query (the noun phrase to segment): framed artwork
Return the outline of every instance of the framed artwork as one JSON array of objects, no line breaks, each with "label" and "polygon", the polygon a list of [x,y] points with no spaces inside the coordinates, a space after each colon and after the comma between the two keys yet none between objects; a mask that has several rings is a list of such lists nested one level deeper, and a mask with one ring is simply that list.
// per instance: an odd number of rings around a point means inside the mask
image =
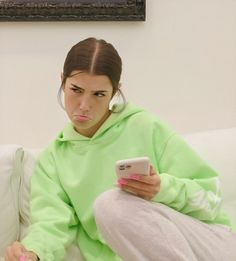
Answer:
[{"label": "framed artwork", "polygon": [[0,21],[145,21],[146,0],[13,0],[0,0]]}]

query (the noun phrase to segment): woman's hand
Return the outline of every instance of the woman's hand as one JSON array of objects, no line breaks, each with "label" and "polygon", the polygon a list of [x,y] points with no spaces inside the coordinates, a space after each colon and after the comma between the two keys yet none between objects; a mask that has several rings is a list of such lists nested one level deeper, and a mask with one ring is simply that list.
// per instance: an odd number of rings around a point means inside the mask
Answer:
[{"label": "woman's hand", "polygon": [[121,189],[136,195],[142,198],[147,200],[151,200],[160,190],[160,187],[161,181],[160,177],[156,172],[153,167],[154,166],[151,166],[150,171],[150,175],[135,174],[131,175],[129,178],[122,178],[118,180],[118,183]]},{"label": "woman's hand", "polygon": [[37,255],[33,252],[29,251],[28,252],[25,248],[20,242],[16,241],[10,246],[8,246],[5,255],[5,261],[37,261],[38,259]]}]

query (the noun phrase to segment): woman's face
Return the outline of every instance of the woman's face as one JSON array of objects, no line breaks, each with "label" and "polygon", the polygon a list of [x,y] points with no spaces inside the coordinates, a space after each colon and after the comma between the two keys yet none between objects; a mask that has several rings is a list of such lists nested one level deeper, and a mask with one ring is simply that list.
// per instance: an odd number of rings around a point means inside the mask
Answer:
[{"label": "woman's face", "polygon": [[110,101],[112,97],[113,89],[112,85],[108,77],[104,75],[96,75],[90,74],[86,72],[80,71],[74,71],[70,74],[73,76],[67,78],[64,86],[65,104],[65,108],[69,118],[72,121],[77,132],[83,135],[91,138],[103,123],[110,115],[109,106]]}]

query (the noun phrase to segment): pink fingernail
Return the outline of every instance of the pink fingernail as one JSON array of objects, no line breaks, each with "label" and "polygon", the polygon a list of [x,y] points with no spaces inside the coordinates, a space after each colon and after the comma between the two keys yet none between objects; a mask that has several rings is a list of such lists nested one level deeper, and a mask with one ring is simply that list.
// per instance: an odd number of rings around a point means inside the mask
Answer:
[{"label": "pink fingernail", "polygon": [[26,261],[26,257],[25,256],[21,256],[19,260],[20,261]]},{"label": "pink fingernail", "polygon": [[140,180],[140,176],[138,175],[132,175],[131,174],[130,179],[136,180]]},{"label": "pink fingernail", "polygon": [[121,179],[118,180],[118,183],[121,185],[126,185],[128,183],[127,180],[121,178]]}]

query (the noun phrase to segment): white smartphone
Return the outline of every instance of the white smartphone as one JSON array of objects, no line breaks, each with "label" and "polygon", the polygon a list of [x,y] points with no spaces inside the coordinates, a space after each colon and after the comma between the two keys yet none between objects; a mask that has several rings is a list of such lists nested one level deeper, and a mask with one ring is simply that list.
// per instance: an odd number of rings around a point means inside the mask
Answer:
[{"label": "white smartphone", "polygon": [[116,172],[118,179],[121,178],[127,178],[133,174],[138,174],[149,175],[150,171],[150,161],[148,157],[137,157],[139,158],[134,158],[122,160],[117,161],[116,164]]}]

